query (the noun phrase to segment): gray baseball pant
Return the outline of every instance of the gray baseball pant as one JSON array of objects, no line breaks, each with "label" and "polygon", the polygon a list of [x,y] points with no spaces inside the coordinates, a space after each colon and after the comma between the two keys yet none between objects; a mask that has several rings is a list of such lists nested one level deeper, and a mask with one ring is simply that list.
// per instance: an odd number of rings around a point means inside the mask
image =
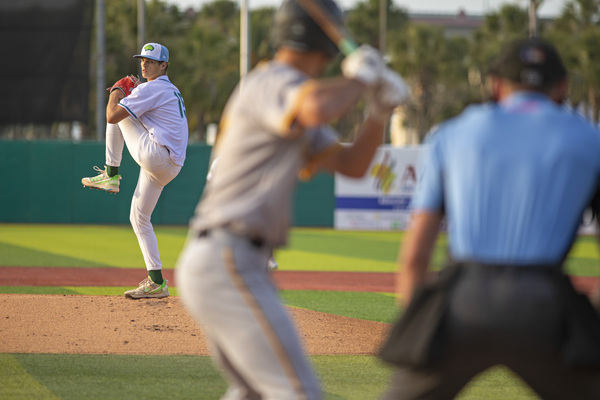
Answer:
[{"label": "gray baseball pant", "polygon": [[247,239],[223,229],[214,229],[204,237],[190,236],[177,264],[176,275],[177,287],[184,303],[191,314],[202,327],[212,347],[213,358],[223,370],[230,387],[222,400],[258,399],[267,400],[315,400],[321,398],[320,385],[307,359],[294,326],[280,299],[267,270],[267,262],[271,252],[267,247],[258,248]]}]

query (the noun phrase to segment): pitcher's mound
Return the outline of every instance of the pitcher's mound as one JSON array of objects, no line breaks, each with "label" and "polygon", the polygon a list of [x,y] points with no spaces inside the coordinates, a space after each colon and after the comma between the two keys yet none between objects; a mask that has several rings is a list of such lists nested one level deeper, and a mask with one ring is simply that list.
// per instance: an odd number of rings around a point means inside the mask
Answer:
[{"label": "pitcher's mound", "polygon": [[[163,355],[174,354],[209,355],[205,337],[183,307],[179,298],[131,300],[118,296],[38,295],[0,294],[0,339],[0,352],[15,353],[125,354],[148,354]],[[294,308],[288,308],[307,350],[310,355],[323,355],[346,354],[364,355],[376,353],[391,325]]]}]

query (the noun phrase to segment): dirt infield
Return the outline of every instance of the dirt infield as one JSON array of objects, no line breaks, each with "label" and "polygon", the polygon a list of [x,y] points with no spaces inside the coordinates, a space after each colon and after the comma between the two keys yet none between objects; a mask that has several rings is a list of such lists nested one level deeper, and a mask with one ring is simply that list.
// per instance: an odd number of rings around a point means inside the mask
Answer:
[{"label": "dirt infield", "polygon": [[[145,276],[144,269],[106,268],[72,268],[50,267],[0,267],[0,286],[136,286]],[[272,275],[275,282],[280,290],[322,290],[343,291],[394,292],[394,273],[366,273],[294,271],[275,271]],[[164,277],[169,280],[171,287],[174,281],[173,270],[163,270]]]},{"label": "dirt infield", "polygon": [[[49,267],[0,267],[0,286],[136,286],[145,276],[145,271],[140,269],[108,268],[71,268]],[[278,288],[282,290],[317,290],[340,291],[359,291],[393,293],[395,278],[393,273],[343,272],[284,271],[275,271],[272,276]],[[587,294],[600,284],[600,277],[571,277],[575,287],[582,292]],[[173,270],[163,270],[164,277],[169,280],[171,287],[174,281]]]},{"label": "dirt infield", "polygon": [[[165,299],[131,300],[117,296],[41,295],[0,294],[0,352],[19,353],[125,354],[176,354],[209,355],[208,348],[202,332],[187,313],[176,296]],[[379,347],[389,328],[388,324],[356,319],[295,308],[288,308],[308,352],[312,355],[333,354],[373,354]],[[145,273],[136,269],[77,268],[21,268],[0,267],[0,286],[136,286]],[[356,274],[289,272],[276,271],[272,276],[279,289],[330,290],[393,292],[393,274]],[[172,270],[164,270],[165,277],[174,283]]]},{"label": "dirt infield", "polygon": [[[208,350],[202,333],[184,309],[178,298],[138,300],[130,300],[119,296],[37,295],[4,294],[0,296],[0,352],[15,353],[129,354],[177,354],[208,355]],[[333,354],[373,354],[378,349],[391,325],[300,309],[288,308],[308,352],[312,355]],[[0,267],[0,286],[136,286],[145,272],[135,269],[47,268]],[[352,273],[276,271],[272,276],[279,289],[300,290],[325,290],[394,292],[394,274],[378,273]],[[599,279],[574,277],[574,284],[581,292],[588,293],[599,284]],[[165,277],[173,282],[173,271],[165,270]]]}]

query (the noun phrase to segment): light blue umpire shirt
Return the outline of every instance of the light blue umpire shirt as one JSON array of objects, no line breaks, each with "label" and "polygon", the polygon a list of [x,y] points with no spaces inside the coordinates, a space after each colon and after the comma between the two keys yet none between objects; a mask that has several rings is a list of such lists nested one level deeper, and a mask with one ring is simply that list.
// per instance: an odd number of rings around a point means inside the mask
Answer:
[{"label": "light blue umpire shirt", "polygon": [[423,160],[423,173],[413,204],[413,210],[445,210],[448,220],[449,246],[453,259],[506,264],[543,264],[559,262],[569,249],[581,221],[583,211],[594,193],[600,176],[600,133],[584,119],[566,110],[540,93],[522,92],[505,99],[500,104],[471,105],[459,116],[444,123],[432,134],[425,147]]}]

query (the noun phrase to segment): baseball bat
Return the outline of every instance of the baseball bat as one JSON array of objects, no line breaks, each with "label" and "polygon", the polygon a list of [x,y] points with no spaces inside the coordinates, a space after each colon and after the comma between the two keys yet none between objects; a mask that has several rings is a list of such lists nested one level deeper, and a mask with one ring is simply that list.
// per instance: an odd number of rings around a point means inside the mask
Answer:
[{"label": "baseball bat", "polygon": [[335,22],[327,10],[317,4],[312,0],[296,0],[300,5],[318,25],[333,42],[344,55],[348,55],[357,49],[358,47],[345,27]]}]

